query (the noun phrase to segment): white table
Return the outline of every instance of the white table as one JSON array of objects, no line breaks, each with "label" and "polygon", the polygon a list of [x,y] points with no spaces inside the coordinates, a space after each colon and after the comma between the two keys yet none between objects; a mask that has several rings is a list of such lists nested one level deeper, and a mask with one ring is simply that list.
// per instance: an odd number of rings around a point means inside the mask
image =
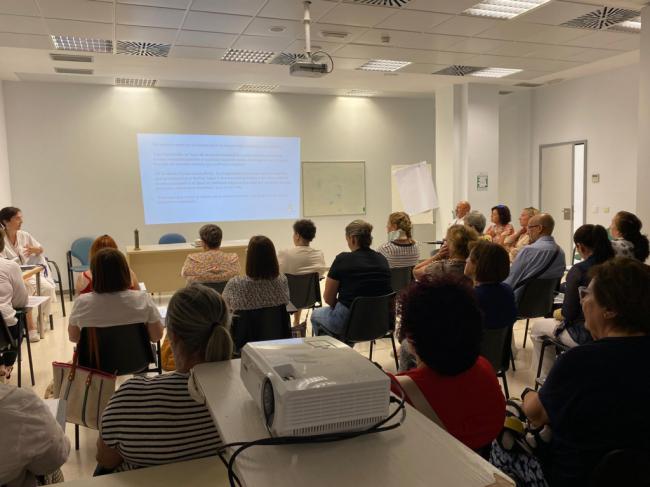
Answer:
[{"label": "white table", "polygon": [[[514,485],[504,474],[411,407],[407,405],[407,416],[403,425],[394,430],[329,444],[273,446],[259,446],[250,448],[237,457],[236,464],[237,475],[244,485],[251,487],[303,486],[316,487],[356,486],[463,487],[510,486]],[[194,371],[197,382],[203,391],[209,408],[222,438],[225,443],[245,441],[268,437],[259,409],[246,390],[240,378],[240,359],[224,362],[200,364]],[[496,483],[497,474],[504,483]]]},{"label": "white table", "polygon": [[40,308],[42,305],[50,300],[50,296],[35,296],[28,296],[28,301],[25,307],[27,309],[38,308],[37,326],[40,338],[44,338],[44,329],[41,310]]}]

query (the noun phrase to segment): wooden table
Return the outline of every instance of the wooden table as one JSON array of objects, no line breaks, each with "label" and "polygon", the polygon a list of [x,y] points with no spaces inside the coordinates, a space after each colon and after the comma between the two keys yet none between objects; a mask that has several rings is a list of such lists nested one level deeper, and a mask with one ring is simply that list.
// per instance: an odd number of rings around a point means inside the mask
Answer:
[{"label": "wooden table", "polygon": [[66,482],[57,485],[67,485],[77,487],[150,487],[198,486],[225,487],[229,486],[226,470],[218,456],[205,458],[118,473]]},{"label": "wooden table", "polygon": [[[334,443],[323,444],[251,447],[236,458],[237,474],[243,485],[250,487],[303,487],[362,486],[457,487],[515,486],[508,477],[407,404],[407,416],[403,425],[394,430]],[[201,364],[194,368],[194,375],[203,393],[221,437],[225,443],[254,440],[268,437],[259,408],[249,395],[240,378],[240,359],[222,362]]]},{"label": "wooden table", "polygon": [[[133,246],[128,246],[126,255],[129,266],[137,275],[139,280],[146,283],[147,291],[153,293],[172,292],[186,285],[186,281],[181,275],[181,270],[187,256],[192,253],[201,252],[202,248],[196,247],[189,243],[176,244],[143,245],[136,251]],[[248,240],[239,240],[235,241],[224,241],[220,249],[225,252],[235,253],[239,256],[240,268],[243,275],[245,269]]]}]

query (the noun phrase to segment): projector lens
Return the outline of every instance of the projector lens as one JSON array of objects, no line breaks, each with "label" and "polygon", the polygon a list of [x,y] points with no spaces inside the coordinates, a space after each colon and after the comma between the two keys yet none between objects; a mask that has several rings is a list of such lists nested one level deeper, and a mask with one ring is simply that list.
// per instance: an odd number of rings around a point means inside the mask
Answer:
[{"label": "projector lens", "polygon": [[269,378],[266,378],[263,384],[262,389],[262,401],[263,409],[267,427],[271,427],[273,422],[275,405],[274,400],[274,394],[273,387]]}]

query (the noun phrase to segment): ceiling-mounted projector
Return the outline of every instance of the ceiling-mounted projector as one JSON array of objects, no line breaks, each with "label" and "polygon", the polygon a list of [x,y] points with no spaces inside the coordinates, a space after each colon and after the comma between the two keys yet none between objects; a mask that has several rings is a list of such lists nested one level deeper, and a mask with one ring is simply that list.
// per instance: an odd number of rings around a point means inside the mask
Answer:
[{"label": "ceiling-mounted projector", "polygon": [[390,391],[390,378],[371,362],[348,346],[329,336],[314,337],[249,343],[243,347],[241,355],[241,378],[246,388],[260,408],[269,432],[274,436],[304,436],[362,430],[370,427],[387,417],[389,413]]},{"label": "ceiling-mounted projector", "polygon": [[[332,71],[326,63],[320,63],[315,60],[319,57],[315,57],[311,50],[310,9],[311,0],[304,0],[304,18],[303,20],[305,32],[305,50],[304,59],[299,60],[290,65],[290,75],[304,77],[320,77]],[[323,51],[318,51],[321,52],[332,60],[329,55]],[[333,60],[332,67],[333,69]]]}]

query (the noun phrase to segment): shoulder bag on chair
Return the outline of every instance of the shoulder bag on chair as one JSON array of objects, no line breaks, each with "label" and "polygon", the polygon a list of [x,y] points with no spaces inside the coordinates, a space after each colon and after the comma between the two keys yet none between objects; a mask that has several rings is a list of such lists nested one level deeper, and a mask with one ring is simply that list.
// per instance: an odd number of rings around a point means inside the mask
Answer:
[{"label": "shoulder bag on chair", "polygon": [[[78,352],[75,348],[72,363],[53,362],[54,390],[54,397],[66,400],[66,421],[75,424],[94,429],[99,429],[101,415],[108,403],[115,390],[116,376],[99,370],[78,366]],[[92,356],[96,357],[95,363],[99,365],[99,355],[95,330],[89,330],[89,342]]]}]

